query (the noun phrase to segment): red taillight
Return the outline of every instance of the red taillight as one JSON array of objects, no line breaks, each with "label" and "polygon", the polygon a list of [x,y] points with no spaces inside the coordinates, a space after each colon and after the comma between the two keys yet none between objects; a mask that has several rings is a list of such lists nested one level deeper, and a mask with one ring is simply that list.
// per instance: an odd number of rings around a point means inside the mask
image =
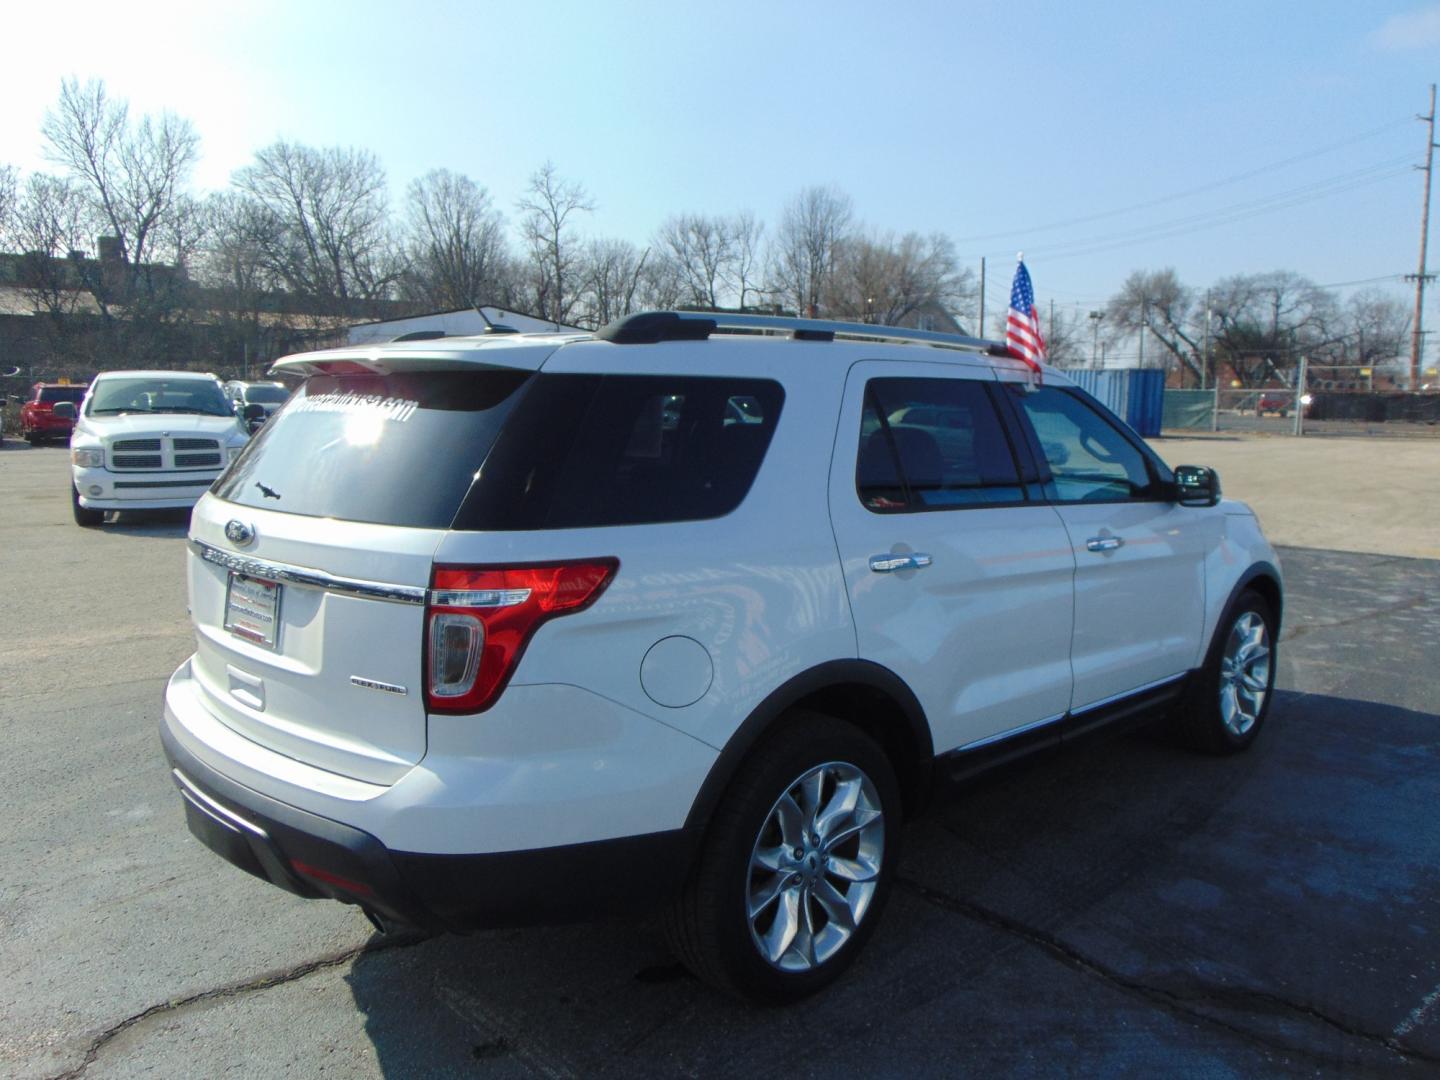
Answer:
[{"label": "red taillight", "polygon": [[547,619],[582,610],[598,598],[615,574],[619,561],[609,558],[579,562],[498,568],[472,567],[434,567],[426,617],[425,688],[427,709],[441,713],[473,713],[487,708],[503,689],[534,631]]}]

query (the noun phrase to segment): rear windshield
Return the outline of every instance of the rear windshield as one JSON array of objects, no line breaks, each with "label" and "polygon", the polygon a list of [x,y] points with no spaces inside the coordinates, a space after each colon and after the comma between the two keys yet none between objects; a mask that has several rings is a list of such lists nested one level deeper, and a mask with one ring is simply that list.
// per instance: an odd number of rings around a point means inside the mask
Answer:
[{"label": "rear windshield", "polygon": [[62,387],[44,387],[40,389],[38,401],[43,403],[70,402],[78,404],[82,401],[86,388],[82,386],[66,386]]},{"label": "rear windshield", "polygon": [[526,372],[468,371],[371,375],[315,375],[296,393],[290,405],[266,424],[217,483],[214,492],[231,503],[310,516],[425,528],[447,528],[530,374]]},{"label": "rear windshield", "polygon": [[179,413],[233,417],[233,410],[227,401],[218,382],[202,379],[170,379],[162,377],[120,377],[97,380],[88,410],[89,415],[115,415],[135,413]]},{"label": "rear windshield", "polygon": [[250,443],[213,489],[220,498],[241,505],[313,516],[409,527],[475,530],[530,530],[690,520],[722,516],[736,508],[750,488],[779,419],[784,393],[775,381],[721,378],[531,374],[526,372],[473,371],[312,377]]}]

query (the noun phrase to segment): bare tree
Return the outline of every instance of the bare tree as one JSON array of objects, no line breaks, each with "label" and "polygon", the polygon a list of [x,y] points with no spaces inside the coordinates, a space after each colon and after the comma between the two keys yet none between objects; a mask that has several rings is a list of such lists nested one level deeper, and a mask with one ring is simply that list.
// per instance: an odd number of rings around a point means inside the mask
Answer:
[{"label": "bare tree", "polygon": [[1074,309],[1066,310],[1062,308],[1055,311],[1052,318],[1041,326],[1045,341],[1046,362],[1057,367],[1083,367],[1089,359],[1090,351],[1087,330],[1082,327],[1080,313]]},{"label": "bare tree", "polygon": [[120,256],[137,268],[151,260],[168,220],[176,214],[190,171],[198,157],[199,140],[189,122],[167,112],[131,123],[126,102],[109,99],[103,82],[93,80],[82,86],[74,79],[64,81],[57,109],[48,113],[42,127],[49,157],[83,185],[100,216],[100,226],[120,241]]},{"label": "bare tree", "polygon": [[688,303],[698,306],[716,308],[721,306],[722,293],[728,291],[734,268],[736,249],[730,221],[724,217],[695,214],[681,214],[670,218],[661,226],[657,239],[660,248],[674,264],[686,286]]},{"label": "bare tree", "polygon": [[772,292],[790,301],[802,315],[816,316],[830,287],[840,249],[850,234],[853,217],[853,205],[849,196],[835,188],[814,186],[804,189],[787,203],[779,225],[770,276]]},{"label": "bare tree", "polygon": [[17,200],[18,184],[18,171],[12,166],[0,166],[0,244],[7,246],[14,246],[13,238],[14,218]]},{"label": "bare tree", "polygon": [[284,291],[285,283],[267,257],[267,250],[275,241],[276,222],[265,206],[236,190],[212,194],[204,204],[206,244],[197,262],[197,279],[204,289],[204,304],[213,322],[211,334],[220,362],[241,368],[245,373],[279,356],[302,320],[303,300]]},{"label": "bare tree", "polygon": [[534,314],[560,323],[568,322],[579,301],[578,283],[584,276],[579,265],[583,252],[575,234],[575,216],[595,209],[593,202],[579,183],[562,180],[553,162],[547,161],[531,176],[525,195],[517,204],[522,213],[521,232],[529,259]]},{"label": "bare tree", "polygon": [[645,270],[651,254],[650,249],[642,250],[624,239],[594,240],[588,245],[582,303],[585,314],[579,318],[579,323],[600,326],[637,310],[637,301],[645,281]]},{"label": "bare tree", "polygon": [[1252,275],[1237,275],[1224,279],[1211,289],[1211,309],[1216,327],[1212,343],[1219,356],[1226,360],[1243,386],[1256,388],[1274,380],[1287,380],[1301,353],[1324,347],[1336,336],[1337,306],[1333,295],[1302,276],[1290,271],[1276,271]]},{"label": "bare tree", "polygon": [[1128,276],[1120,291],[1108,301],[1106,327],[1108,341],[1117,342],[1143,332],[1162,350],[1156,358],[1172,362],[1180,368],[1182,380],[1201,385],[1205,379],[1204,366],[1203,310],[1198,311],[1196,290],[1182,284],[1172,267],[1157,271],[1135,271]]},{"label": "bare tree", "polygon": [[1359,366],[1377,366],[1401,357],[1409,343],[1412,315],[1408,304],[1374,290],[1366,290],[1353,295],[1345,306],[1343,316],[1348,335],[1345,340],[1344,360],[1348,364]]},{"label": "bare tree", "polygon": [[126,102],[109,98],[102,81],[84,83],[65,79],[57,107],[46,115],[42,128],[48,156],[61,166],[85,199],[84,231],[94,238],[99,259],[76,258],[72,263],[79,283],[93,301],[107,361],[182,359],[190,344],[186,327],[191,305],[188,265],[200,242],[203,220],[184,188],[198,154],[198,138],[189,122],[169,113],[131,120]]},{"label": "bare tree", "polygon": [[651,256],[646,260],[638,275],[636,290],[631,307],[631,311],[658,310],[670,310],[681,306],[687,293],[685,282],[673,260],[654,257],[653,250]]},{"label": "bare tree", "polygon": [[337,316],[376,313],[378,301],[388,298],[402,268],[390,226],[385,172],[373,154],[362,150],[337,148],[317,149],[281,140],[258,152],[254,162],[235,172],[233,183],[264,211],[257,218],[256,236],[266,264],[289,289],[315,300]]},{"label": "bare tree", "polygon": [[949,312],[964,305],[973,289],[972,272],[960,268],[950,240],[939,233],[925,237],[911,232],[897,240],[892,236],[853,236],[839,245],[834,272],[825,296],[827,310],[837,317],[895,326],[929,308]]},{"label": "bare tree", "polygon": [[468,177],[439,168],[414,181],[408,189],[405,250],[408,266],[401,285],[405,295],[434,309],[454,309],[492,303],[509,303],[511,269],[502,216],[494,207],[486,190]]},{"label": "bare tree", "polygon": [[743,310],[747,307],[751,293],[760,293],[765,263],[765,254],[762,244],[766,225],[748,210],[737,214],[730,220],[734,251],[732,267],[732,286],[738,294],[738,306]]},{"label": "bare tree", "polygon": [[11,214],[8,240],[20,253],[15,265],[16,285],[26,304],[35,312],[47,362],[53,366],[67,359],[84,363],[97,350],[86,340],[97,305],[85,290],[79,263],[85,258],[84,245],[90,243],[90,206],[79,184],[69,179],[38,173],[30,175],[18,192]]}]

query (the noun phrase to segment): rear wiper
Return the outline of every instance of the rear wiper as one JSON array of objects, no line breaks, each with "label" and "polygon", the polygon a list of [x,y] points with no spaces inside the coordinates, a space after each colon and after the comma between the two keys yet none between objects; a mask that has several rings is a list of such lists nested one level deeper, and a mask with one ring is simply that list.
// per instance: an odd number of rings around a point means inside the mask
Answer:
[{"label": "rear wiper", "polygon": [[273,498],[279,500],[282,495],[262,483],[256,481],[255,487],[260,490],[263,496],[267,498]]}]

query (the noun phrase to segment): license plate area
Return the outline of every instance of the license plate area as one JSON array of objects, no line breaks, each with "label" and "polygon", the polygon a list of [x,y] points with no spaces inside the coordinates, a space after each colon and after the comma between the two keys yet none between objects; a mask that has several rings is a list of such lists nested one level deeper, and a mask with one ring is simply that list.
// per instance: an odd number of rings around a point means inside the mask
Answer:
[{"label": "license plate area", "polygon": [[237,636],[269,650],[278,650],[282,588],[279,583],[231,571],[228,578],[224,612],[224,629]]}]

